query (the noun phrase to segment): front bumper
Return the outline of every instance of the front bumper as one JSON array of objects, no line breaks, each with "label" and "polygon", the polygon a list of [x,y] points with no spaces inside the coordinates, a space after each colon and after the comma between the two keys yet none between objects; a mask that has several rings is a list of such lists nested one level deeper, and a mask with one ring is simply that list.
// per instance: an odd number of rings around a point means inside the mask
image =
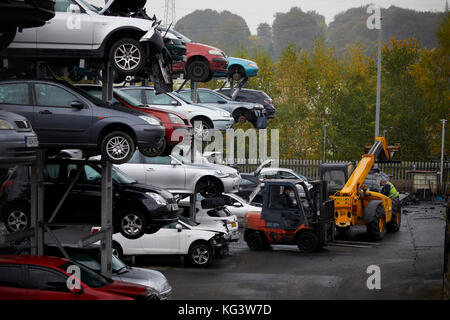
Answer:
[{"label": "front bumper", "polygon": [[137,139],[137,143],[139,147],[150,148],[156,147],[161,143],[161,139],[165,138],[165,128],[162,126],[139,125],[138,125],[133,127]]},{"label": "front bumper", "polygon": [[9,129],[7,134],[0,134],[0,163],[10,162],[19,163],[17,162],[24,163],[24,162],[28,163],[32,162],[36,160],[36,147],[28,147],[26,141],[32,139],[37,139],[37,135],[33,132],[27,132],[9,131]]},{"label": "front bumper", "polygon": [[239,191],[239,187],[241,180],[241,179],[239,175],[237,176],[230,176],[223,178],[221,178],[224,188],[224,192],[235,193]]},{"label": "front bumper", "polygon": [[251,67],[245,67],[244,69],[246,73],[246,76],[249,77],[253,77],[258,75],[259,68]]},{"label": "front bumper", "polygon": [[210,241],[213,247],[214,251],[214,257],[220,257],[228,255],[229,249],[229,243],[227,239],[223,237],[215,237]]},{"label": "front bumper", "polygon": [[234,118],[230,117],[229,118],[227,117],[228,118],[216,119],[218,120],[213,120],[214,129],[217,130],[226,131],[224,130],[230,129],[232,128],[235,122]]}]

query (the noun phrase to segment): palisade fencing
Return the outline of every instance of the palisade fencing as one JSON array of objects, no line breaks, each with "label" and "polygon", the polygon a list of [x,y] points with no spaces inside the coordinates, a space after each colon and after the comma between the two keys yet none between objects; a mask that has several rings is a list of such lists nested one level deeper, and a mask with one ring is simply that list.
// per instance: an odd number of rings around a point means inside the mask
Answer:
[{"label": "palisade fencing", "polygon": [[[382,163],[376,164],[380,169],[388,175],[392,181],[398,183],[400,188],[406,190],[410,190],[412,187],[414,176],[410,171],[416,170],[440,172],[440,162],[427,162],[403,161],[399,163]],[[320,179],[320,167],[323,162],[322,160],[291,160],[293,159],[283,160],[280,159],[273,167],[289,168],[306,177],[311,180]],[[261,162],[260,160],[240,159],[235,159],[235,165],[238,170],[243,173],[249,173],[254,171],[259,166]],[[449,175],[450,162],[444,162],[444,181],[446,181],[447,185],[450,184],[450,173]],[[326,163],[338,163],[347,162],[349,161],[326,161]],[[355,167],[358,163],[356,160]]]}]

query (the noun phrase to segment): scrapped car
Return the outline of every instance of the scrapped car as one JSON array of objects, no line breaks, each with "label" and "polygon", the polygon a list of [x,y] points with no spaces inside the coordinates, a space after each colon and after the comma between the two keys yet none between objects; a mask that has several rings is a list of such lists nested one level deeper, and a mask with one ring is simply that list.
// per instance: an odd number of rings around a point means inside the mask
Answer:
[{"label": "scrapped car", "polygon": [[178,112],[185,115],[193,126],[194,130],[194,135],[198,138],[205,138],[211,135],[210,129],[223,131],[232,128],[235,121],[231,114],[223,109],[212,106],[206,106],[196,105],[189,102],[175,93],[157,94],[153,87],[127,86],[118,89],[123,91],[127,94],[138,100],[143,104],[163,109],[169,111]]},{"label": "scrapped car", "polygon": [[[239,241],[239,224],[236,216],[230,213],[226,207],[222,197],[205,199],[201,195],[197,195],[195,218],[195,222],[199,223],[204,226],[209,224],[218,222],[223,225],[227,233],[227,238],[230,242]],[[179,214],[187,218],[191,217],[190,197],[189,197],[179,201]]]},{"label": "scrapped car", "polygon": [[147,1],[135,0],[122,0],[108,1],[105,7],[94,6],[83,0],[58,0],[55,4],[55,16],[41,27],[25,29],[17,34],[7,50],[0,55],[13,58],[22,57],[62,58],[73,66],[79,65],[78,59],[108,59],[116,72],[126,75],[142,76],[146,78],[151,77],[158,91],[165,92],[170,92],[173,88],[172,78],[170,72],[172,61],[170,54],[165,45],[163,37],[157,29],[156,16],[153,21],[143,18],[131,17],[142,9]]},{"label": "scrapped car", "polygon": [[30,122],[24,117],[20,115],[2,110],[0,108],[0,164],[9,162],[18,163],[33,162],[36,158],[36,148],[39,144],[37,136],[33,130]]},{"label": "scrapped car", "polygon": [[268,159],[261,164],[253,173],[254,176],[258,177],[261,181],[279,179],[300,180],[304,181],[309,190],[313,186],[309,183],[307,178],[291,169],[285,168],[278,168],[272,167],[266,168],[264,167],[270,164],[275,160]]},{"label": "scrapped car", "polygon": [[[128,175],[141,183],[150,183],[166,189],[171,192],[177,194],[187,194],[200,193],[206,197],[214,196],[224,192],[238,192],[240,177],[237,170],[229,167],[215,164],[205,163],[203,164],[191,163],[189,157],[183,157],[173,151],[170,156],[147,157],[137,151],[135,155],[128,163],[117,166]],[[178,150],[178,146],[173,150]]]},{"label": "scrapped car", "polygon": [[236,215],[239,226],[244,226],[245,220],[245,214],[248,212],[261,212],[261,207],[256,206],[252,205],[246,200],[242,198],[236,194],[230,193],[225,193],[220,196],[224,199],[225,207],[232,215]]},{"label": "scrapped car", "polygon": [[[165,276],[160,272],[152,269],[132,267],[127,265],[115,255],[113,253],[112,260],[112,279],[120,281],[129,282],[146,286],[154,290],[153,294],[155,299],[164,300],[170,299],[172,291],[172,288]],[[82,249],[74,247],[64,247],[64,249],[69,256],[71,260],[75,261],[99,273],[101,270],[101,252],[98,246],[92,245],[87,248]],[[64,257],[60,249],[54,246],[46,246],[45,251],[46,255],[60,257]]]},{"label": "scrapped car", "polygon": [[[49,159],[46,164],[44,171],[44,216],[46,220],[52,216],[60,201],[71,183],[75,181],[73,187],[54,218],[53,222],[86,223],[97,225],[100,221],[101,203],[101,162],[65,159]],[[176,221],[178,206],[175,199],[171,193],[155,186],[140,184],[116,168],[113,168],[112,174],[113,186],[113,232],[119,232],[126,237],[133,239],[139,238],[145,233],[156,232],[162,225]],[[30,225],[30,196],[31,192],[29,167],[23,166],[17,166],[2,185],[3,192],[0,201],[1,220],[9,232],[25,231]]]},{"label": "scrapped car", "polygon": [[275,118],[275,107],[272,99],[265,92],[260,90],[246,89],[240,89],[237,93],[232,96],[230,88],[223,88],[221,89],[216,89],[215,91],[219,92],[225,95],[235,101],[247,102],[256,103],[263,105],[266,111],[266,115],[269,120]]},{"label": "scrapped car", "polygon": [[215,73],[214,76],[219,77],[226,76],[235,80],[240,80],[241,78],[257,76],[259,68],[256,62],[250,60],[234,57],[228,57],[228,73]]},{"label": "scrapped car", "polygon": [[[147,155],[152,156],[167,155],[171,153],[172,147],[182,141],[189,140],[192,133],[192,126],[187,118],[183,114],[173,111],[169,111],[142,104],[139,100],[127,95],[125,91],[120,91],[114,88],[113,93],[113,103],[121,104],[130,109],[150,114],[158,118],[165,128],[165,138],[161,140],[161,145],[156,147],[145,150]],[[102,87],[99,85],[85,84],[75,85],[101,100],[102,94]]]},{"label": "scrapped car", "polygon": [[[197,89],[198,102],[197,104],[204,106],[213,106],[227,111],[231,113],[236,122],[241,123],[248,121],[254,125],[258,129],[265,129],[267,125],[266,113],[264,107],[259,104],[234,101],[218,92],[208,89],[202,89]],[[191,94],[191,90],[183,90],[176,93],[184,99],[192,103]]]},{"label": "scrapped car", "polygon": [[[62,258],[42,256],[20,255],[0,255],[0,300],[154,300],[153,294],[154,290],[148,287],[138,284],[109,279],[90,269],[79,263]],[[79,270],[80,276],[73,281],[70,279],[75,269]],[[79,285],[68,286],[74,282]]]},{"label": "scrapped car", "polygon": [[163,226],[158,232],[148,235],[144,235],[140,240],[132,240],[125,238],[119,234],[113,235],[113,244],[114,252],[120,257],[128,255],[183,255],[188,257],[190,263],[197,267],[205,267],[211,264],[214,258],[228,254],[228,242],[220,228],[218,229],[211,226],[204,227],[184,217],[180,216],[179,221]]},{"label": "scrapped car", "polygon": [[210,81],[215,73],[227,73],[228,60],[225,53],[220,49],[207,45],[194,42],[190,39],[182,34],[172,29],[168,31],[164,28],[160,27],[159,30],[162,32],[168,32],[182,40],[186,43],[187,51],[186,53],[187,57],[187,61],[173,64],[173,70],[174,74],[184,74],[187,79],[198,82],[206,82]]},{"label": "scrapped car", "polygon": [[250,195],[256,188],[261,182],[261,180],[256,176],[252,173],[240,173],[241,177],[241,182],[239,187],[239,191],[235,194],[237,195],[247,200],[248,200]]},{"label": "scrapped car", "polygon": [[110,106],[80,89],[65,82],[53,80],[22,80],[21,79],[0,81],[0,109],[20,114],[28,119],[38,136],[39,146],[52,152],[64,149],[82,149],[89,155],[101,154],[103,158],[114,163],[125,163],[133,156],[136,147],[142,148],[143,153],[148,148],[158,147],[165,135],[165,131],[159,120],[151,115],[124,108],[120,106]]},{"label": "scrapped car", "polygon": [[2,0],[0,3],[0,51],[6,49],[13,40],[17,32],[25,28],[31,28],[45,25],[45,22],[53,18],[55,14],[54,9],[55,2],[52,0],[7,0],[9,1]]}]

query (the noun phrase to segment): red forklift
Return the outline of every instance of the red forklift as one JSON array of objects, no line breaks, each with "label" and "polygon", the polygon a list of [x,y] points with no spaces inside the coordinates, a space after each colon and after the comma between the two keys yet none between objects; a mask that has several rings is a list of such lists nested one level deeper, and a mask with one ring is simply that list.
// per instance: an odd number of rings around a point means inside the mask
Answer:
[{"label": "red forklift", "polygon": [[334,221],[334,207],[333,200],[329,200],[327,193],[327,181],[314,181],[309,183],[313,186],[310,190],[302,180],[265,180],[254,192],[262,195],[262,212],[247,212],[245,216],[245,224],[244,239],[251,250],[259,250],[268,249],[270,245],[297,245],[301,252],[308,253],[316,251],[324,246],[330,241],[334,241],[335,226]]}]

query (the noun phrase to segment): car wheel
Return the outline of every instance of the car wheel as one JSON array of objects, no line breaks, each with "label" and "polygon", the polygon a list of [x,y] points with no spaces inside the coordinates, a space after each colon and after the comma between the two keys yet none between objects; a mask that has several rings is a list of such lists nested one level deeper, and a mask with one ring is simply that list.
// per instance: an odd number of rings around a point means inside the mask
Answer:
[{"label": "car wheel", "polygon": [[210,130],[214,128],[213,127],[210,123],[210,122],[204,119],[193,119],[192,123],[193,123],[194,136],[196,139],[207,140],[211,134]]},{"label": "car wheel", "polygon": [[5,215],[5,225],[8,231],[11,233],[23,231],[30,227],[30,215],[29,208],[23,205],[17,205],[19,206],[9,208],[4,211],[6,211]]},{"label": "car wheel", "polygon": [[14,39],[16,35],[17,29],[18,28],[6,28],[8,29],[4,29],[0,30],[0,51],[7,49],[7,48],[11,43]]},{"label": "car wheel", "polygon": [[135,151],[135,144],[132,138],[125,132],[116,131],[108,134],[103,138],[101,149],[102,158],[106,160],[110,161],[115,164],[120,164],[128,162],[132,157]]},{"label": "car wheel", "polygon": [[209,76],[210,76],[210,70],[208,62],[201,60],[195,60],[191,62],[187,66],[186,70],[187,74],[187,77],[193,81],[198,82],[205,82],[207,81]]},{"label": "car wheel", "polygon": [[130,239],[137,239],[144,235],[147,226],[145,217],[142,213],[136,210],[125,210],[125,212],[120,216],[119,227],[120,232],[125,238]]},{"label": "car wheel", "polygon": [[245,70],[242,67],[234,65],[229,68],[228,77],[230,79],[237,81],[246,76]]},{"label": "car wheel", "polygon": [[319,245],[319,240],[317,234],[310,230],[304,230],[306,231],[301,231],[297,239],[297,245],[300,251],[304,253],[311,253],[318,249]]},{"label": "car wheel", "polygon": [[139,147],[140,152],[145,156],[148,157],[156,157],[162,155],[164,151],[165,151],[167,147],[167,143],[165,138],[163,138],[160,143],[156,146],[152,148],[145,148]]},{"label": "car wheel", "polygon": [[201,194],[204,198],[208,198],[217,197],[223,192],[223,188],[219,183],[220,179],[215,181],[211,178],[207,178],[198,182],[195,188],[195,192]]},{"label": "car wheel", "polygon": [[246,242],[251,251],[258,251],[263,250],[266,246],[266,242],[264,236],[258,232],[251,232],[246,238]]},{"label": "car wheel", "polygon": [[204,267],[208,266],[211,262],[213,258],[213,255],[211,247],[209,245],[201,243],[197,243],[192,245],[189,251],[189,259],[191,263],[195,266],[200,267]]},{"label": "car wheel", "polygon": [[136,75],[142,72],[145,65],[146,57],[145,51],[143,46],[136,40],[132,38],[127,38],[116,41],[111,47],[109,54],[109,59],[111,62],[112,66],[118,73],[126,75]]},{"label": "car wheel", "polygon": [[118,243],[114,242],[113,241],[112,248],[112,255],[121,260],[123,259],[123,251],[121,247]]}]

